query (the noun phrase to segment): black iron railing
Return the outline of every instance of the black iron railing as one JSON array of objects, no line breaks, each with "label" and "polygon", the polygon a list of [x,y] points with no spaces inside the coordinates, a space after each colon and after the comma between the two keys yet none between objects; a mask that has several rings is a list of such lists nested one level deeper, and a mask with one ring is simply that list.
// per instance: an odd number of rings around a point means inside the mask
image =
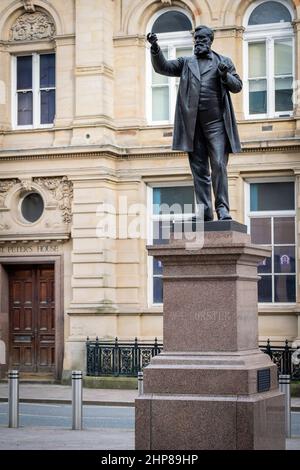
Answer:
[{"label": "black iron railing", "polygon": [[87,376],[121,376],[136,377],[141,370],[150,363],[151,357],[158,355],[163,348],[162,344],[159,344],[156,337],[153,344],[147,343],[139,343],[136,337],[134,342],[119,342],[117,337],[112,343],[97,340],[91,341],[87,338],[86,346],[87,350]]},{"label": "black iron railing", "polygon": [[[290,347],[287,339],[284,346],[271,346],[269,338],[267,344],[259,346],[262,351],[269,355],[272,360],[277,366],[278,370],[278,374],[287,374],[291,376],[292,381],[300,380],[300,348],[294,348]],[[298,354],[296,352],[297,350]]]},{"label": "black iron railing", "polygon": [[[149,364],[152,357],[160,353],[163,349],[163,344],[158,342],[156,337],[153,344],[147,343],[138,343],[137,337],[133,342],[119,342],[117,338],[112,342],[99,341],[97,337],[95,341],[92,341],[87,338],[86,346],[87,354],[87,376],[121,376],[136,377],[140,371]],[[289,346],[287,339],[284,346],[271,346],[269,339],[266,345],[258,345],[262,351],[269,355],[273,362],[277,365],[279,374],[290,374],[292,381],[300,380],[300,364],[292,360],[293,355],[298,350],[298,362],[300,362],[300,349],[296,349]]]}]

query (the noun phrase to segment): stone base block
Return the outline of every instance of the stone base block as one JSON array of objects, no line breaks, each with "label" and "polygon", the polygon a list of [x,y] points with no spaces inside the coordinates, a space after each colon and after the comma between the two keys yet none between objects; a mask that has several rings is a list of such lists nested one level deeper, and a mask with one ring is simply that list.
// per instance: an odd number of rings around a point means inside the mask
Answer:
[{"label": "stone base block", "polygon": [[[163,352],[157,356],[152,358],[151,363],[144,371],[144,390],[145,394],[198,395],[229,395],[234,396],[255,394],[260,391],[278,390],[277,367],[270,359],[268,355],[258,349],[253,350],[234,352],[207,352],[195,353]],[[261,384],[260,372],[267,374],[267,383]]]},{"label": "stone base block", "polygon": [[283,404],[283,395],[277,391],[271,391],[247,396],[210,396],[188,395],[144,395],[136,400],[136,449],[143,450],[265,450],[285,449],[285,438]]}]

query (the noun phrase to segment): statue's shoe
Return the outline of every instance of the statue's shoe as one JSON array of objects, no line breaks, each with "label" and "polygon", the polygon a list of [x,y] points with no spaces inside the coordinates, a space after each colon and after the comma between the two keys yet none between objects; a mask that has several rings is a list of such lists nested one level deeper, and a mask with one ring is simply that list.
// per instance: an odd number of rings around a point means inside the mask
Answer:
[{"label": "statue's shoe", "polygon": [[232,218],[226,208],[219,208],[221,209],[217,209],[216,213],[217,211],[218,220],[232,220]]}]

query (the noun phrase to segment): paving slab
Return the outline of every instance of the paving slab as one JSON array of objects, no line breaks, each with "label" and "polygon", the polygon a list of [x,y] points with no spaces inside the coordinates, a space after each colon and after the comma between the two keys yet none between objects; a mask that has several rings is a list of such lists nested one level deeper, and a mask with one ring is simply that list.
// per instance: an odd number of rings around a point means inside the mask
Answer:
[{"label": "paving slab", "polygon": [[30,427],[14,429],[0,427],[0,450],[134,450],[134,431],[121,429],[88,429],[80,431],[76,431],[68,429],[41,427],[30,428]]}]

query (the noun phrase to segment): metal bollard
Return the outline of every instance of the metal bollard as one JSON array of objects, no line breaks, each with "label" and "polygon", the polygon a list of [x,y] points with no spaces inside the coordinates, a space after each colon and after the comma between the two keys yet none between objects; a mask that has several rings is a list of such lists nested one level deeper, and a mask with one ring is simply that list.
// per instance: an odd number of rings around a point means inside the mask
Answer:
[{"label": "metal bollard", "polygon": [[285,423],[286,437],[289,438],[291,437],[291,400],[290,379],[290,375],[288,374],[282,375],[284,374],[280,375],[279,376],[279,387],[281,392],[284,393],[285,397]]},{"label": "metal bollard", "polygon": [[143,394],[143,372],[138,372],[138,394],[139,396]]},{"label": "metal bollard", "polygon": [[82,430],[82,371],[72,371],[72,430]]},{"label": "metal bollard", "polygon": [[9,390],[9,428],[18,428],[19,426],[19,370],[11,370],[8,372]]}]

